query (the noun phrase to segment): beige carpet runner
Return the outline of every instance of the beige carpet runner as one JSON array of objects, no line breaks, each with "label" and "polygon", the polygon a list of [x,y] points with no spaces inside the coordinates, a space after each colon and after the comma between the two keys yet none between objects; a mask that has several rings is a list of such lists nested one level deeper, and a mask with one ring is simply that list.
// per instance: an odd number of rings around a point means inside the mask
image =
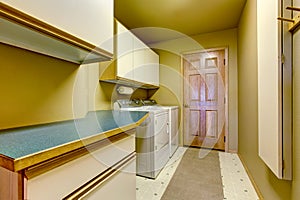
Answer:
[{"label": "beige carpet runner", "polygon": [[[166,190],[161,199],[164,200],[223,200],[224,197],[223,192],[223,187],[221,177],[220,169],[219,156],[217,151],[213,151],[202,149],[193,148],[189,148],[185,153],[168,186]],[[203,158],[203,154],[206,155]]]}]

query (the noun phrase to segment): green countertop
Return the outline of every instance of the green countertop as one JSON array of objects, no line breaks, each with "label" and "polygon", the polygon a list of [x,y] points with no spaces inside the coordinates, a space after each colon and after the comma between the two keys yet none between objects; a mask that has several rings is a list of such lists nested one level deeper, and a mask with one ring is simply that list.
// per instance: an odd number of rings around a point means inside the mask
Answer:
[{"label": "green countertop", "polygon": [[[138,126],[147,116],[148,112],[124,111],[118,111],[104,110],[99,111],[89,112],[84,118],[54,123],[39,125],[18,128],[3,130],[0,131],[0,165],[14,171],[18,171],[33,164],[37,164],[32,160],[40,160],[33,157],[38,155],[41,153],[52,154],[48,152],[55,150],[55,148],[62,147],[72,144],[78,144],[70,148],[65,148],[58,152],[70,151],[80,147],[85,144],[91,143],[91,141],[87,142],[81,142],[97,136],[99,140],[104,137],[99,137],[99,135],[112,131],[116,134]],[[21,162],[23,160],[30,160],[31,156],[32,158],[29,164],[22,164],[20,166],[16,166],[17,161]],[[12,167],[6,163],[10,161],[13,166]],[[51,156],[57,156],[57,153],[56,153]],[[93,141],[98,140],[95,137]]]}]

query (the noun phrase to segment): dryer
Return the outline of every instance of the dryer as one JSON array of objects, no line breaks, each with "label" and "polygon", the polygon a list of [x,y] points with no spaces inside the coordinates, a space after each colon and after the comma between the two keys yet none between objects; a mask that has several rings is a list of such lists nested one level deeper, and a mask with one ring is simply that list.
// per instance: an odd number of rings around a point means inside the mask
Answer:
[{"label": "dryer", "polygon": [[158,103],[154,100],[148,99],[150,100],[143,100],[143,104],[147,106],[148,107],[155,107],[164,109],[168,110],[168,115],[169,115],[168,119],[169,137],[169,157],[173,157],[172,156],[175,152],[177,149],[179,145],[179,131],[178,117],[179,107],[177,106],[165,106],[157,104]]},{"label": "dryer", "polygon": [[159,173],[165,166],[169,159],[170,146],[169,137],[169,114],[168,110],[163,108],[151,106],[140,106],[140,102],[128,100],[118,100],[115,105],[114,104],[115,109],[119,109],[125,111],[145,111],[149,112],[149,116],[141,125],[136,128],[136,144],[137,162],[137,166],[136,171],[137,175],[155,179]]},{"label": "dryer", "polygon": [[162,108],[168,110],[169,119],[168,123],[169,133],[169,157],[173,157],[172,156],[175,152],[177,149],[179,145],[179,141],[178,126],[178,106],[159,106]]}]

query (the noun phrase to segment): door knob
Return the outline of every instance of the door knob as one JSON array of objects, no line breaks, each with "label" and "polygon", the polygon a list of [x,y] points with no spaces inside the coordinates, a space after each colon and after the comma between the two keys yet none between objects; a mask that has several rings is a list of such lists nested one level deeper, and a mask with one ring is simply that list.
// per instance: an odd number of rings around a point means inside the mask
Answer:
[{"label": "door knob", "polygon": [[184,104],[185,109],[186,108],[189,108],[189,105],[188,104]]}]

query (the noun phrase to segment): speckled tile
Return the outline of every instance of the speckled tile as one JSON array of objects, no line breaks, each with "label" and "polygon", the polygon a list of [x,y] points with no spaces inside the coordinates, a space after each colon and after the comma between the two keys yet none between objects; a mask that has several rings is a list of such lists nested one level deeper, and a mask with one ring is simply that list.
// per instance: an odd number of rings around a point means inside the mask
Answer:
[{"label": "speckled tile", "polygon": [[136,197],[137,200],[160,200],[176,169],[183,155],[187,148],[183,147],[179,147],[172,157],[168,162],[164,168],[155,180],[142,177],[138,176],[136,177],[137,183],[136,181],[137,187],[136,185],[137,190]]},{"label": "speckled tile", "polygon": [[221,174],[223,185],[224,199],[229,200],[238,200],[242,199],[247,200],[258,200],[259,198],[246,172],[237,154],[231,153],[229,153],[219,152],[219,158],[220,162]]},{"label": "speckled tile", "polygon": [[[222,182],[223,185],[224,199],[229,200],[254,200],[259,199],[253,186],[237,154],[219,152],[220,166]],[[173,156],[169,161],[166,166],[161,172],[155,180],[145,178],[137,176],[137,192],[136,194],[137,200],[160,200],[172,177],[175,172],[178,165],[183,155],[187,148],[183,147],[179,147]]]}]

